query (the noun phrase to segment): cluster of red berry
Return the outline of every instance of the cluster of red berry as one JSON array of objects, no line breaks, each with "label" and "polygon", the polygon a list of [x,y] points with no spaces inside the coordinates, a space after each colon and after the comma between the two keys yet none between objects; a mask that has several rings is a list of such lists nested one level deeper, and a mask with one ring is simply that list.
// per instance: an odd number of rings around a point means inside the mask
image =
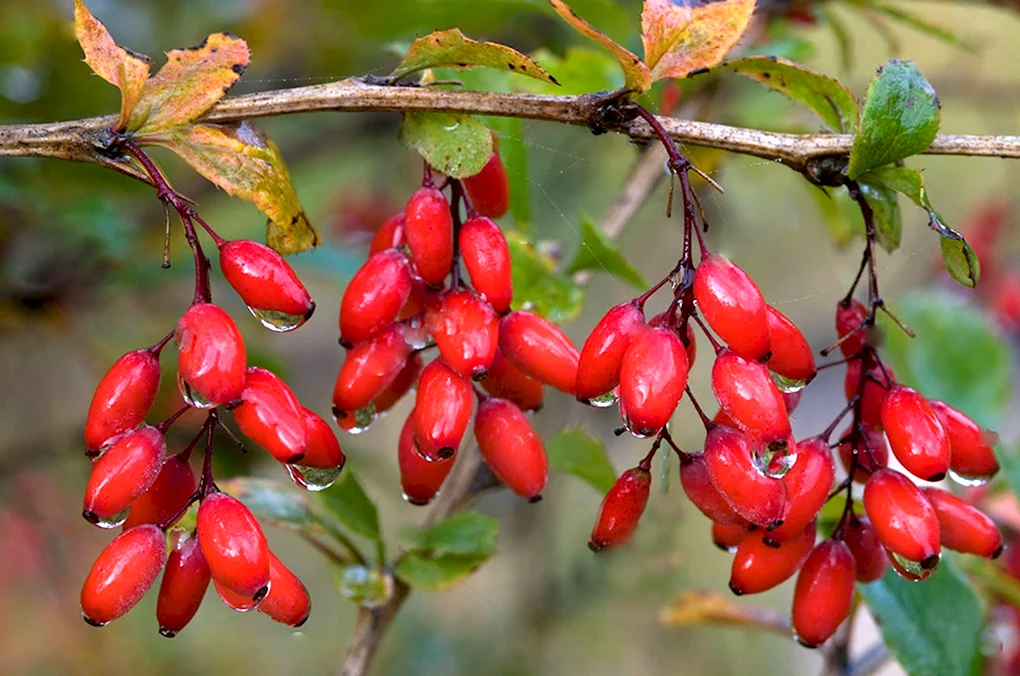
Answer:
[{"label": "cluster of red berry", "polygon": [[[256,608],[279,622],[299,627],[307,618],[311,604],[304,586],[270,551],[261,528],[245,505],[216,489],[211,470],[213,443],[217,429],[229,431],[220,421],[219,407],[230,410],[241,432],[282,462],[296,483],[313,490],[334,482],[346,458],[327,422],[301,404],[282,379],[266,369],[248,366],[244,341],[231,316],[210,301],[206,260],[197,246],[196,298],[172,332],[155,346],[126,353],[111,367],[96,389],[87,418],[84,441],[93,466],[84,499],[83,518],[102,528],[124,528],[95,561],[80,594],[84,620],[101,627],[132,609],[164,569],[156,610],[160,633],[171,638],[193,618],[211,580],[224,603],[240,612]],[[218,246],[222,273],[256,317],[272,331],[296,329],[311,316],[315,304],[289,265],[272,249],[252,241],[225,241],[206,227]],[[160,354],[172,337],[179,349],[177,381],[186,406],[156,426],[145,424],[161,383]],[[180,416],[190,409],[210,411],[196,438],[179,453],[168,455],[165,433]],[[197,479],[190,463],[192,450],[203,440],[207,445],[201,478]],[[196,501],[199,505],[194,530],[171,529]]]}]

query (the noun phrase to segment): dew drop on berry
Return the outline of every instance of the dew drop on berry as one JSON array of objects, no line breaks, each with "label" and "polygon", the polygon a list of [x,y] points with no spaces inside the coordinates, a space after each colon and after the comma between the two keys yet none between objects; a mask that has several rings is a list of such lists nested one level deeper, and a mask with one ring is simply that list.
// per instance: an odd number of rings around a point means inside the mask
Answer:
[{"label": "dew drop on berry", "polygon": [[404,335],[405,343],[413,350],[422,350],[430,346],[433,342],[425,326],[424,320],[421,316],[417,316],[408,320],[405,324],[406,329]]},{"label": "dew drop on berry", "polygon": [[88,521],[99,528],[108,529],[113,529],[122,526],[127,519],[130,510],[130,506],[122,511],[109,517],[99,517],[91,513],[85,517]]},{"label": "dew drop on berry", "polygon": [[314,468],[292,464],[284,465],[293,483],[306,490],[316,492],[324,490],[332,486],[341,474],[342,466],[330,468]]},{"label": "dew drop on berry", "polygon": [[275,332],[287,332],[296,329],[306,322],[309,315],[295,315],[273,310],[268,310],[258,309],[248,306],[248,309],[255,318],[259,320],[264,327]]},{"label": "dew drop on berry", "polygon": [[198,392],[193,390],[190,385],[186,382],[180,374],[178,374],[178,385],[181,396],[187,404],[195,408],[202,409],[207,409],[214,408],[215,404],[199,394]]},{"label": "dew drop on berry", "polygon": [[808,380],[796,380],[788,378],[774,372],[770,371],[771,378],[781,392],[788,394],[799,392],[808,384]]},{"label": "dew drop on berry", "polygon": [[[333,410],[333,416],[335,421],[339,427],[349,434],[354,435],[358,435],[366,432],[377,416],[375,404],[371,403],[352,414],[348,412]],[[353,414],[353,420],[348,419]]]},{"label": "dew drop on berry", "polygon": [[913,561],[893,552],[887,550],[887,554],[892,568],[900,577],[912,582],[918,582],[927,579],[934,572],[942,555],[937,555],[924,562]]},{"label": "dew drop on berry", "polygon": [[778,479],[786,475],[793,467],[797,459],[796,451],[790,453],[790,445],[773,443],[757,447],[752,452],[752,464],[756,471],[765,477]]},{"label": "dew drop on berry", "polygon": [[[426,503],[415,499],[408,495],[406,492],[402,491],[401,494],[402,499],[409,504],[417,506],[421,506]],[[434,500],[440,497],[441,493],[441,490],[436,492],[430,500]],[[423,456],[422,456],[426,461],[433,462]]]},{"label": "dew drop on berry", "polygon": [[617,400],[616,390],[615,389],[598,396],[587,400],[587,403],[591,406],[597,408],[606,408],[615,404]]},{"label": "dew drop on berry", "polygon": [[987,483],[994,475],[978,476],[970,476],[962,474],[950,469],[948,473],[949,478],[954,482],[962,486],[969,487],[981,486]]}]

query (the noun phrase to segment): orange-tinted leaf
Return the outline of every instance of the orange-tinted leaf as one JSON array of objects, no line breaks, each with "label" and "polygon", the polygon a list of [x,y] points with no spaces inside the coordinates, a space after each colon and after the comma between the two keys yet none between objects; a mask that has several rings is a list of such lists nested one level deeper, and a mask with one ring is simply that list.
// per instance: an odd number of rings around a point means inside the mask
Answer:
[{"label": "orange-tinted leaf", "polygon": [[104,25],[94,17],[81,0],[75,0],[75,29],[76,37],[85,54],[85,62],[98,75],[121,90],[122,99],[120,115],[116,129],[122,129],[130,113],[137,103],[150,71],[150,58],[117,45]]},{"label": "orange-tinted leaf", "polygon": [[759,628],[790,636],[792,631],[787,620],[771,610],[750,608],[739,606],[715,592],[690,589],[680,593],[660,613],[660,622],[669,625],[689,625],[710,624],[749,628]]},{"label": "orange-tinted leaf", "polygon": [[320,239],[300,205],[287,168],[276,144],[248,121],[234,124],[213,124],[180,126],[147,138],[147,142],[164,146],[175,152],[197,171],[229,194],[250,202],[268,216],[266,244],[283,254],[297,253],[318,245]]},{"label": "orange-tinted leaf", "polygon": [[560,0],[549,0],[557,14],[581,34],[595,41],[613,54],[619,63],[625,74],[625,87],[638,93],[646,91],[651,87],[652,79],[650,69],[637,56],[602,33],[576,14],[568,5]]},{"label": "orange-tinted leaf", "polygon": [[243,40],[228,33],[213,33],[200,44],[192,48],[171,50],[167,55],[167,62],[158,73],[145,83],[140,100],[130,116],[127,129],[143,136],[157,133],[192,122],[202,115],[225,95],[239,78],[249,63],[249,48]]},{"label": "orange-tinted leaf", "polygon": [[642,36],[645,53],[645,61],[651,69],[651,82],[671,76],[680,78],[695,70],[712,67],[719,63],[743,34],[755,9],[755,0],[723,0],[696,7],[677,5],[670,0],[645,0],[642,16]]},{"label": "orange-tinted leaf", "polygon": [[495,68],[521,74],[554,84],[558,84],[554,78],[529,57],[505,45],[489,42],[481,42],[469,39],[457,28],[432,33],[414,40],[400,63],[390,76],[396,80],[415,72],[434,67],[468,68],[481,66]]}]

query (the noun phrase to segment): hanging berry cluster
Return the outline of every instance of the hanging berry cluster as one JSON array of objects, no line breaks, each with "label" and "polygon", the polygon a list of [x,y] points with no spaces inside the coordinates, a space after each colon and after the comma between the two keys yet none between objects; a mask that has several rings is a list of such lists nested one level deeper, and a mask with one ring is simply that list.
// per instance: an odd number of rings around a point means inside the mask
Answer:
[{"label": "hanging berry cluster", "polygon": [[[250,240],[227,241],[219,237],[168,184],[146,155],[129,141],[124,146],[147,170],[161,200],[179,214],[196,263],[195,296],[174,330],[153,347],[128,352],[114,364],[97,386],[88,414],[85,431],[86,454],[94,460],[83,508],[84,519],[102,528],[123,528],[96,560],[81,590],[81,611],[86,621],[100,627],[123,615],[139,601],[163,570],[156,610],[160,633],[171,638],[184,628],[196,613],[210,582],[226,605],[241,612],[256,609],[284,624],[299,626],[309,617],[310,599],[305,587],[270,550],[260,526],[244,504],[218,490],[211,473],[215,434],[221,430],[234,435],[221,421],[221,410],[230,411],[240,431],[280,461],[296,484],[314,491],[334,483],[346,459],[328,422],[301,405],[289,387],[270,370],[248,365],[244,341],[231,316],[211,301],[207,259],[203,253],[194,224],[201,225],[217,245],[222,274],[259,321],[272,331],[291,331],[312,316],[315,304],[287,262],[274,250]],[[177,383],[186,405],[157,426],[146,423],[161,381],[160,354],[172,338],[178,349]],[[197,436],[181,451],[168,455],[165,433],[177,419],[192,408],[209,411]],[[196,527],[187,530],[174,527],[194,503],[198,503]],[[190,462],[193,449],[204,442],[205,452],[201,475],[197,479]]]}]

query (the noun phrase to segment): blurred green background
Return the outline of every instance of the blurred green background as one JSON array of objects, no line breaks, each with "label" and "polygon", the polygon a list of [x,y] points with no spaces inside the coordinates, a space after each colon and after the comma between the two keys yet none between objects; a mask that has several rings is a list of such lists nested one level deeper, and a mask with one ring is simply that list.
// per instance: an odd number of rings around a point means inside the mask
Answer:
[{"label": "blurred green background", "polygon": [[[109,537],[77,516],[90,465],[82,455],[81,428],[93,387],[117,355],[163,337],[191,300],[191,268],[185,244],[175,235],[173,268],[160,270],[164,216],[149,187],[98,169],[47,160],[0,158],[0,557],[0,674],[317,674],[335,671],[347,642],[356,609],[335,592],[335,571],[305,543],[285,531],[268,533],[275,551],[300,575],[314,596],[312,619],[297,632],[257,615],[240,617],[211,597],[191,625],[171,642],[157,635],[151,595],[127,617],[100,631],[79,618],[77,596],[83,576]],[[451,592],[413,594],[378,657],[377,674],[737,674],[818,672],[821,656],[773,636],[739,630],[663,626],[658,614],[671,596],[690,587],[725,590],[729,561],[708,539],[708,524],[683,497],[672,468],[658,487],[631,547],[596,559],[584,545],[601,496],[571,477],[554,477],[541,504],[529,505],[502,493],[485,497],[478,507],[501,521],[500,555]],[[173,47],[198,43],[209,31],[230,30],[250,42],[253,62],[233,93],[321,83],[363,73],[385,74],[398,58],[390,47],[439,28],[457,26],[473,38],[498,40],[528,52],[544,47],[559,55],[581,42],[540,0],[312,0],[296,3],[279,0],[92,0],[90,7],[122,44],[155,57]],[[342,352],[337,344],[336,313],[345,282],[364,258],[368,234],[408,197],[420,179],[420,160],[397,142],[398,115],[315,114],[261,121],[284,151],[305,209],[326,240],[322,248],[293,260],[320,307],[314,318],[295,334],[275,335],[262,330],[215,275],[214,295],[239,321],[253,361],[278,367],[304,403],[324,415]],[[817,349],[831,342],[831,308],[855,274],[860,250],[834,247],[811,188],[792,172],[764,161],[727,156],[712,175],[727,188],[726,196],[704,191],[711,243],[747,268],[772,302],[802,326]],[[891,29],[899,53],[917,61],[942,97],[944,133],[1014,133],[1020,100],[1020,21],[1009,11],[968,4],[909,1],[901,5],[955,31],[974,47],[964,51],[904,28]],[[43,122],[115,112],[118,91],[90,74],[74,40],[71,1],[5,0],[0,5],[0,123]],[[624,138],[529,122],[523,126],[536,237],[576,248],[579,210],[600,219],[638,154]],[[861,13],[834,4],[852,35],[853,64],[844,71],[834,32],[824,26],[773,27],[766,44],[846,81],[860,97],[876,67],[890,57],[890,42]],[[988,200],[1013,199],[1020,165],[993,159],[925,158],[929,194],[949,223],[960,224]],[[367,491],[379,503],[387,533],[424,515],[401,501],[394,450],[406,402],[362,436],[340,438]],[[680,222],[664,220],[665,188],[660,186],[621,239],[620,249],[650,279],[658,279],[678,258]],[[712,108],[711,119],[776,129],[816,131],[814,118],[748,83],[723,80]],[[938,244],[919,211],[904,206],[904,247],[881,261],[882,287],[891,298],[913,286],[934,285]],[[224,236],[261,238],[264,220],[253,207],[228,199],[168,154],[155,152],[178,188],[201,203],[203,217]],[[611,436],[616,413],[586,409],[552,393],[535,423],[544,435],[577,424],[605,439],[618,469],[637,463],[647,444]],[[616,38],[637,49],[638,1],[576,0],[571,5]],[[800,433],[819,431],[839,408],[840,375],[828,373],[807,391],[795,422]],[[578,344],[605,309],[635,293],[621,282],[601,274],[590,285],[585,313],[565,327]],[[283,478],[267,455],[223,452],[219,476],[240,472]],[[699,429],[688,407],[680,407],[674,435],[685,448],[699,443]],[[791,585],[740,604],[787,606]],[[165,378],[160,417],[174,409],[172,378]],[[708,399],[707,366],[701,363],[691,385]],[[171,446],[185,444],[195,421],[170,434]]]}]

